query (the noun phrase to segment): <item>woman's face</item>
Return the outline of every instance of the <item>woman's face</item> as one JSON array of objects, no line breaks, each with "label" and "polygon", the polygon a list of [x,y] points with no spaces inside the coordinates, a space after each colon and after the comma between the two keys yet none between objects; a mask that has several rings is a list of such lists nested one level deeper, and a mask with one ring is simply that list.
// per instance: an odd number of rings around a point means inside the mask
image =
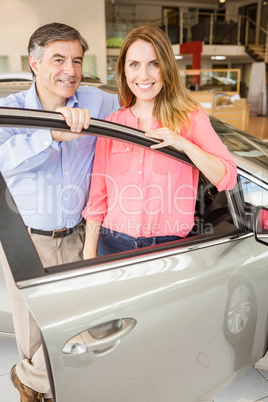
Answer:
[{"label": "woman's face", "polygon": [[163,86],[163,82],[156,54],[154,50],[153,45],[142,40],[136,40],[129,48],[126,54],[125,67],[125,74],[128,86],[137,99],[137,100],[150,101],[154,101],[155,97],[159,94]]}]

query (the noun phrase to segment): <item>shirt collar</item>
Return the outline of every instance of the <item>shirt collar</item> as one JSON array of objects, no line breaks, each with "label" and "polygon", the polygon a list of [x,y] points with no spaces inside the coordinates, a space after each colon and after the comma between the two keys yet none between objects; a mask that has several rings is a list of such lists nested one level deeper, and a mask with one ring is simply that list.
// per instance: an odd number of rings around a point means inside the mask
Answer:
[{"label": "shirt collar", "polygon": [[35,81],[27,92],[25,99],[25,108],[30,109],[38,109],[38,110],[42,109],[42,107],[36,91],[36,90]]},{"label": "shirt collar", "polygon": [[[138,118],[134,116],[132,112],[130,107],[126,109],[127,117],[129,126],[138,128]],[[152,119],[151,127],[150,130],[153,130],[159,128],[159,125],[157,120],[154,116]]]},{"label": "shirt collar", "polygon": [[[34,109],[41,110],[43,109],[36,91],[36,88],[35,81],[27,92],[25,99],[25,108],[30,109]],[[75,107],[75,105],[77,105],[79,101],[78,100],[76,93],[72,96],[73,97],[68,98],[66,106],[71,107]]]},{"label": "shirt collar", "polygon": [[79,102],[76,94],[75,92],[74,95],[72,97],[68,98],[66,106],[69,107],[75,107],[75,104],[76,106]]}]

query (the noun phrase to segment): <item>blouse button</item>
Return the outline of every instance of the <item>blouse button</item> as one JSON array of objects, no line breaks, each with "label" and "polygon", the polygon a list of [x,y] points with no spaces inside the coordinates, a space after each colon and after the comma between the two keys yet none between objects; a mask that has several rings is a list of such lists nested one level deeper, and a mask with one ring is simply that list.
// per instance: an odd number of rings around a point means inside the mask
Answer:
[{"label": "blouse button", "polygon": [[130,150],[129,149],[128,145],[126,148],[126,151]]}]

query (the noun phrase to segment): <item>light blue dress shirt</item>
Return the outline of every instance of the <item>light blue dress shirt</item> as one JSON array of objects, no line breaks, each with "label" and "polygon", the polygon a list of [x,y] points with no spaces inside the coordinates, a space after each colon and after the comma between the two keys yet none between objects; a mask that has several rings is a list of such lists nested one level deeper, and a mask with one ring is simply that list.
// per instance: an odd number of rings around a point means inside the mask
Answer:
[{"label": "light blue dress shirt", "polygon": [[[72,227],[78,224],[81,219],[81,212],[85,205],[87,199],[96,142],[95,137],[85,135],[72,141],[58,143],[53,141],[49,130],[40,129],[36,130],[24,128],[0,128],[0,169],[7,183],[12,195],[26,225],[36,229],[51,230]],[[73,96],[69,98],[66,106],[89,109],[92,117],[102,119],[119,109],[118,97],[93,87],[79,87]],[[14,94],[0,100],[0,106],[7,107],[38,109],[42,109],[34,84],[29,90]]]}]

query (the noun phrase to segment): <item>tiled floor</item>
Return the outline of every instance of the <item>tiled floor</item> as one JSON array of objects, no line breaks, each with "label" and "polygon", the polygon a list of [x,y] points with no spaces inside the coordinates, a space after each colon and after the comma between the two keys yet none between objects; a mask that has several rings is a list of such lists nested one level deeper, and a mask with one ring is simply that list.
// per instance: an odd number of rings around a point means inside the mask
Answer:
[{"label": "tiled floor", "polygon": [[9,376],[9,372],[12,366],[19,361],[19,357],[15,341],[4,340],[0,340],[0,402],[19,402],[19,395],[17,390],[13,386],[10,380]]},{"label": "tiled floor", "polygon": [[[261,402],[259,401],[268,402],[268,371],[259,370],[252,368],[250,368],[243,373],[228,387],[210,401],[205,402]],[[19,395],[17,390],[13,386],[9,378],[9,370],[19,359],[15,341],[5,340],[0,340],[0,402],[19,402]],[[268,117],[250,117],[249,126],[247,130],[250,134],[254,135],[263,140],[268,141]]]},{"label": "tiled floor", "polygon": [[262,371],[251,368],[247,370],[241,375],[228,387],[214,398],[212,402],[247,402],[268,401],[268,371]]}]

